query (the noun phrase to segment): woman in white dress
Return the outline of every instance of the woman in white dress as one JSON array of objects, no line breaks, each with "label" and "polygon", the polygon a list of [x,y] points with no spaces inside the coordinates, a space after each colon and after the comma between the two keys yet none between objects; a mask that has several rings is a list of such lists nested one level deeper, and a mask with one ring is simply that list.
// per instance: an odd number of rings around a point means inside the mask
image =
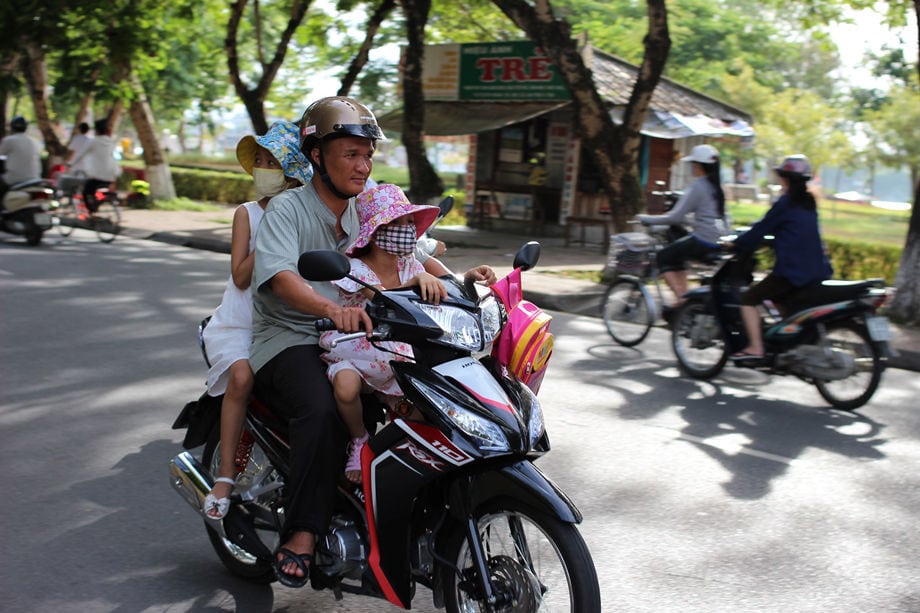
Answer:
[{"label": "woman in white dress", "polygon": [[248,361],[252,334],[252,300],[250,288],[254,259],[255,236],[270,198],[286,189],[304,184],[309,181],[312,170],[299,149],[299,130],[295,124],[288,122],[275,122],[264,136],[246,136],[237,144],[237,158],[241,165],[253,178],[257,200],[240,205],[234,213],[231,242],[231,273],[219,307],[215,310],[203,333],[205,348],[211,365],[208,375],[208,393],[212,396],[224,395],[221,408],[219,476],[204,503],[205,514],[209,519],[220,520],[226,515],[237,472],[237,450],[254,377]]}]

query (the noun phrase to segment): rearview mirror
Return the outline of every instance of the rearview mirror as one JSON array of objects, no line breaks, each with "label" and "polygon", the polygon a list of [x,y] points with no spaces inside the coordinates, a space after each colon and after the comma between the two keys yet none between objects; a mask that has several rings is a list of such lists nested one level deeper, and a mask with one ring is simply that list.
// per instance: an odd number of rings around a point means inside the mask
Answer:
[{"label": "rearview mirror", "polygon": [[342,254],[332,250],[313,250],[302,253],[298,260],[298,272],[304,278],[310,281],[331,281],[343,278],[350,273],[350,264],[348,259]]}]

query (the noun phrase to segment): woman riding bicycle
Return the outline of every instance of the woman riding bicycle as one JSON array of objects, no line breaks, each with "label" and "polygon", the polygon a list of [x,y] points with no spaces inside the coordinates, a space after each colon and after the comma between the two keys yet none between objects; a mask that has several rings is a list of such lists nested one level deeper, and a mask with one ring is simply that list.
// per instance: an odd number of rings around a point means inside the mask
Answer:
[{"label": "woman riding bicycle", "polygon": [[677,299],[674,304],[662,307],[665,320],[682,302],[682,297],[688,290],[686,261],[700,259],[718,249],[719,238],[726,233],[727,227],[725,208],[725,198],[720,179],[719,152],[715,147],[705,144],[694,147],[682,161],[691,163],[691,172],[696,179],[684,193],[671,210],[661,215],[638,215],[639,221],[647,225],[679,225],[686,222],[688,216],[692,215],[692,232],[665,247],[657,254],[657,261],[664,280]]}]

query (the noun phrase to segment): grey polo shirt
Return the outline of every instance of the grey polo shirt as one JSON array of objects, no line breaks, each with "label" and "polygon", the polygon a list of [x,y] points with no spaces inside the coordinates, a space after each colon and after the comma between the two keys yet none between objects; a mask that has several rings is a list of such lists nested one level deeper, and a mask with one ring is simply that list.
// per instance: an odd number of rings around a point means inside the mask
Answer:
[{"label": "grey polo shirt", "polygon": [[[333,249],[342,252],[358,233],[358,221],[353,199],[350,201],[341,221],[346,237],[341,243],[336,237],[336,217],[319,198],[311,183],[301,187],[285,191],[271,200],[257,233],[252,287],[253,297],[253,331],[250,361],[253,371],[257,371],[281,351],[291,346],[317,344],[319,336],[312,324],[316,317],[301,312],[291,307],[272,292],[269,281],[281,271],[291,271],[298,275],[297,264],[299,256],[305,251],[317,249]],[[326,298],[338,301],[338,290],[330,282],[309,282],[313,289]]]}]

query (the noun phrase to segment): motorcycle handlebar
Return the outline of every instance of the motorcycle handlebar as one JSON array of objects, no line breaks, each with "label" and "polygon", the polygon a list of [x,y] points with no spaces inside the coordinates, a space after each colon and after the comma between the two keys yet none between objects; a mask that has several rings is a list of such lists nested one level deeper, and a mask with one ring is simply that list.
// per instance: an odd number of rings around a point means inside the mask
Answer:
[{"label": "motorcycle handlebar", "polygon": [[316,320],[314,324],[317,331],[321,332],[328,331],[336,330],[336,325],[331,319],[327,318],[322,318]]}]

